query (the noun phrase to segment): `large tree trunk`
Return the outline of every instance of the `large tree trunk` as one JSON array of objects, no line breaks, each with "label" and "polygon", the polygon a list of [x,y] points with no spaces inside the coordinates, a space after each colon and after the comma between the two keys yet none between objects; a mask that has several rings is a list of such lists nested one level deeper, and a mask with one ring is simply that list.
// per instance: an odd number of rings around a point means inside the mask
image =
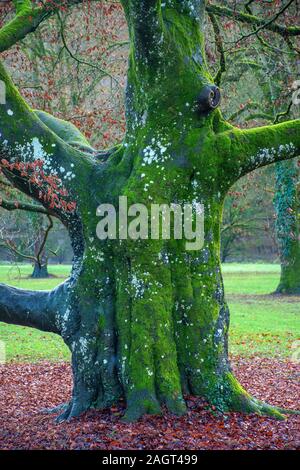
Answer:
[{"label": "large tree trunk", "polygon": [[278,163],[276,166],[276,190],[274,202],[277,217],[276,224],[276,230],[279,248],[281,264],[281,273],[280,282],[276,290],[276,294],[291,295],[300,295],[300,205],[299,170],[298,161],[293,160],[285,163]]},{"label": "large tree trunk", "polygon": [[[164,406],[178,415],[185,411],[184,393],[189,393],[204,397],[220,411],[236,410],[282,417],[281,411],[251,398],[234,377],[228,359],[228,338],[229,312],[225,300],[220,264],[220,230],[223,202],[227,191],[237,179],[259,167],[298,155],[300,151],[300,121],[294,121],[274,126],[242,131],[227,124],[218,109],[219,93],[207,69],[204,48],[203,26],[205,2],[201,0],[159,2],[155,0],[123,0],[129,28],[131,45],[126,103],[127,113],[127,129],[124,143],[111,152],[96,154],[75,128],[44,113],[32,113],[13,87],[4,69],[0,67],[0,77],[7,85],[7,105],[0,113],[3,139],[0,148],[3,158],[13,161],[24,160],[23,146],[35,137],[41,144],[53,171],[73,174],[73,178],[63,180],[70,200],[76,200],[76,211],[68,212],[44,199],[43,204],[64,222],[70,233],[75,256],[71,279],[56,292],[44,294],[42,305],[44,321],[49,318],[49,331],[56,329],[71,350],[74,384],[72,400],[59,419],[69,419],[92,407],[99,408],[107,407],[123,397],[127,405],[126,419],[136,419],[145,413],[160,413]],[[97,207],[103,203],[111,203],[118,209],[120,195],[128,197],[128,205],[142,203],[150,209],[150,204],[171,204],[202,203],[205,208],[205,241],[202,250],[186,251],[186,240],[130,240],[99,240],[95,234],[99,219],[96,215]],[[8,287],[0,286],[0,320],[12,323],[29,322],[39,327],[34,302],[31,311],[26,300],[29,294],[12,294]],[[39,201],[40,188],[36,188],[2,159],[3,172],[16,186]],[[19,135],[10,126],[11,113],[18,117]],[[32,162],[36,155],[27,148],[25,160]]]}]

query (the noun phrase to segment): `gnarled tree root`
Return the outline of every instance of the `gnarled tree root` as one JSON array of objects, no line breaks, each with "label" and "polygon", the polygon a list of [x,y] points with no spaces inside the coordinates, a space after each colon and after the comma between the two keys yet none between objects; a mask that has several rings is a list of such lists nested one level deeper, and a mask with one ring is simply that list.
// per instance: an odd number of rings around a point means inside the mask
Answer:
[{"label": "gnarled tree root", "polygon": [[[223,411],[228,412],[239,412],[249,414],[253,413],[262,416],[274,418],[280,420],[284,420],[288,414],[299,414],[299,411],[286,409],[268,404],[251,396],[241,385],[231,373],[226,373],[223,379],[222,387],[223,391],[223,401],[225,397],[225,405]],[[217,403],[221,403],[221,399],[217,399]]]},{"label": "gnarled tree root", "polygon": [[61,404],[51,408],[45,408],[41,409],[41,412],[44,414],[54,414],[58,413],[62,411],[64,411],[68,408],[69,404],[70,403],[63,403]]},{"label": "gnarled tree root", "polygon": [[176,416],[181,416],[185,414],[187,410],[186,405],[182,397],[178,396],[173,398],[159,400],[155,397],[145,391],[138,394],[134,394],[130,399],[127,404],[127,409],[122,419],[123,422],[132,422],[136,421],[146,414],[151,415],[162,415],[162,411],[161,404],[165,405],[168,411]]}]

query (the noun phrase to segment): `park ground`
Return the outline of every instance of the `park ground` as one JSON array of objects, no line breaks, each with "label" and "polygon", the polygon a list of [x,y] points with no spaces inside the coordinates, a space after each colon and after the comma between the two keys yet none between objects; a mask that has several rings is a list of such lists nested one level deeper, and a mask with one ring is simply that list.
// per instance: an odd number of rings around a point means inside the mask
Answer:
[{"label": "park ground", "polygon": [[[179,418],[169,415],[162,417],[146,417],[134,424],[123,424],[120,419],[124,407],[122,403],[112,409],[101,412],[91,411],[81,418],[70,423],[57,425],[53,421],[53,417],[41,412],[43,408],[54,406],[69,399],[71,390],[70,354],[59,337],[27,328],[0,324],[0,344],[5,346],[6,364],[0,366],[0,449],[167,449],[171,450],[194,449],[300,449],[300,416],[291,416],[284,422],[256,416],[245,416],[235,413],[220,417],[201,400],[187,397],[189,411],[186,416]],[[245,388],[256,397],[282,407],[299,409],[300,347],[300,297],[280,297],[272,295],[278,283],[280,267],[274,264],[226,264],[223,269],[226,293],[231,312],[230,351],[233,367],[238,378]],[[50,266],[50,272],[54,276],[47,280],[33,280],[29,278],[32,266],[0,266],[0,282],[29,289],[49,289],[62,282],[69,272],[70,266]]]}]

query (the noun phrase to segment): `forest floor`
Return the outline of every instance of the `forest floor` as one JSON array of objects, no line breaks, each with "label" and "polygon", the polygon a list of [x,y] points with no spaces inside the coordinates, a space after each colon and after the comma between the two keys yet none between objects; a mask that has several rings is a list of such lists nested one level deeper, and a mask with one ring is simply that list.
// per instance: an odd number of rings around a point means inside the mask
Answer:
[{"label": "forest floor", "polygon": [[[41,410],[46,407],[51,407],[68,400],[71,392],[71,377],[69,364],[63,363],[57,364],[44,362],[37,364],[10,364],[0,367],[0,449],[95,449],[114,450],[118,449],[135,450],[200,450],[243,449],[247,450],[260,449],[300,449],[300,416],[290,416],[285,422],[254,415],[245,416],[235,412],[226,416],[216,416],[202,400],[187,396],[188,413],[180,419],[169,414],[162,417],[146,417],[133,424],[124,424],[120,419],[124,410],[122,404],[105,411],[91,411],[69,423],[55,424],[53,415],[43,414]],[[234,358],[234,367],[236,374],[241,382],[252,394],[273,404],[293,408],[299,405],[299,367],[290,362],[256,357],[250,359]]]},{"label": "forest floor", "polygon": [[[0,365],[0,449],[162,449],[166,450],[201,449],[300,449],[300,416],[291,416],[285,421],[278,421],[253,415],[245,416],[236,413],[223,417],[215,415],[202,400],[187,397],[188,411],[186,416],[179,418],[169,415],[162,417],[146,417],[134,424],[123,424],[120,419],[123,413],[123,403],[111,409],[103,411],[91,411],[73,423],[54,424],[53,416],[41,413],[42,408],[54,406],[69,399],[71,388],[71,377],[68,351],[60,338],[55,335],[47,334],[26,328],[0,324],[0,358],[6,352],[6,364]],[[299,408],[300,348],[300,299],[296,297],[280,297],[270,295],[275,289],[279,279],[279,266],[262,264],[248,265],[229,264],[224,266],[225,288],[231,311],[230,350],[235,373],[245,388],[256,397],[275,405],[291,408]],[[40,289],[52,288],[68,276],[69,266],[51,266],[50,271],[55,277],[45,280],[32,280],[28,278],[32,268],[24,265],[19,269],[0,265],[0,281],[23,288]]]}]

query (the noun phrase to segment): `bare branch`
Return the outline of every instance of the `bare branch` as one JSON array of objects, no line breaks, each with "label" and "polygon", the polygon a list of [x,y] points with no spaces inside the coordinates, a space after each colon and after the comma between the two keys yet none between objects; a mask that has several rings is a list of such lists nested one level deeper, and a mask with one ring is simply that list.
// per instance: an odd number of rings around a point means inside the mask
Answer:
[{"label": "bare branch", "polygon": [[45,3],[44,5],[36,7],[32,7],[30,1],[21,1],[17,2],[16,15],[12,20],[1,28],[0,33],[0,52],[7,50],[15,44],[26,37],[29,34],[35,31],[42,22],[55,13],[60,10],[70,6],[82,3],[85,0],[63,0],[58,2],[53,1]]},{"label": "bare branch", "polygon": [[[230,121],[234,121],[240,116],[245,113],[245,112],[259,109],[263,111],[252,113],[251,115],[251,119],[254,119],[259,117],[262,119],[267,119],[271,121],[273,120],[273,116],[268,114],[264,112],[261,104],[257,102],[249,101],[251,102],[248,102],[242,107],[232,114],[228,119]],[[245,120],[250,120],[250,116],[246,116]]]},{"label": "bare branch", "polygon": [[87,61],[81,59],[75,56],[76,55],[72,52],[67,43],[64,32],[64,27],[63,22],[59,13],[58,11],[57,14],[60,24],[60,34],[64,48],[73,60],[74,60],[79,64],[81,64],[95,69],[100,71],[102,75],[99,79],[103,77],[108,77],[113,81],[120,87],[121,87],[119,82],[109,71],[102,68],[97,65]]},{"label": "bare branch", "polygon": [[37,262],[37,260],[34,256],[28,255],[19,251],[13,244],[11,241],[7,240],[1,244],[0,245],[1,247],[6,248],[16,255],[17,256],[35,263]]},{"label": "bare branch", "polygon": [[36,257],[38,265],[41,267],[41,259],[40,259],[46,245],[49,234],[53,227],[53,223],[52,219],[50,215],[48,215],[49,224],[44,234],[44,236]]},{"label": "bare branch", "polygon": [[292,3],[294,3],[294,0],[289,0],[289,2],[280,9],[278,13],[269,20],[252,31],[252,32],[242,36],[238,39],[238,43],[239,42],[252,36],[257,35],[261,31],[268,28],[270,25],[274,24],[277,19],[285,12]]},{"label": "bare branch", "polygon": [[218,71],[214,80],[214,83],[218,86],[220,86],[222,78],[223,73],[225,73],[226,69],[226,64],[225,51],[224,51],[222,35],[220,29],[220,27],[215,15],[209,12],[208,13],[208,14],[212,24],[214,30],[216,46],[218,51],[220,55],[220,67]]},{"label": "bare branch", "polygon": [[[262,29],[266,29],[274,32],[279,34],[284,37],[291,36],[296,36],[300,35],[300,27],[296,26],[291,26],[287,27],[283,25],[279,24],[275,22],[274,18],[269,21],[265,21],[265,19],[259,17],[226,7],[215,5],[210,4],[206,6],[206,11],[222,17],[227,17],[240,22],[254,26],[257,26],[259,31]],[[257,34],[253,32],[252,34]]]},{"label": "bare branch", "polygon": [[279,123],[282,118],[289,116],[291,109],[294,103],[293,104],[293,100],[291,100],[286,110],[277,114],[274,120],[274,124],[275,124]]}]

